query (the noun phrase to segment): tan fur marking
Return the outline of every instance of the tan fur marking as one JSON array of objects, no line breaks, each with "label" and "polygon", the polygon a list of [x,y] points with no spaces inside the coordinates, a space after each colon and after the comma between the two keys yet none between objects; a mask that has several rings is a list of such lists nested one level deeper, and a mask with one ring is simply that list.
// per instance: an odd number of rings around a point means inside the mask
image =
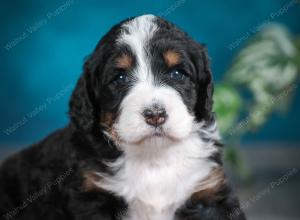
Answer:
[{"label": "tan fur marking", "polygon": [[92,191],[104,191],[95,184],[95,183],[100,181],[101,179],[101,177],[100,177],[93,172],[91,171],[87,171],[83,173],[83,182],[82,187],[83,191],[87,192]]},{"label": "tan fur marking", "polygon": [[166,64],[170,67],[174,66],[180,63],[181,59],[181,55],[177,52],[173,50],[168,50],[163,54]]},{"label": "tan fur marking", "polygon": [[131,56],[127,54],[122,54],[121,56],[116,59],[116,64],[118,68],[127,69],[128,69],[132,66],[133,60]]},{"label": "tan fur marking", "polygon": [[112,139],[118,148],[119,140],[120,142],[118,135],[114,126],[114,124],[117,119],[119,114],[117,112],[116,114],[109,112],[104,112],[101,114],[100,123],[104,128],[105,128],[111,139],[111,141]]},{"label": "tan fur marking", "polygon": [[111,128],[112,124],[113,126],[115,115],[113,113],[109,112],[105,112],[101,114],[101,118],[100,121],[101,125],[107,128]]},{"label": "tan fur marking", "polygon": [[216,200],[220,199],[218,192],[226,185],[226,181],[223,169],[220,167],[213,169],[211,173],[207,178],[207,179],[199,183],[195,190],[196,190],[196,192],[192,194],[192,200],[198,200],[203,199],[212,200]]}]

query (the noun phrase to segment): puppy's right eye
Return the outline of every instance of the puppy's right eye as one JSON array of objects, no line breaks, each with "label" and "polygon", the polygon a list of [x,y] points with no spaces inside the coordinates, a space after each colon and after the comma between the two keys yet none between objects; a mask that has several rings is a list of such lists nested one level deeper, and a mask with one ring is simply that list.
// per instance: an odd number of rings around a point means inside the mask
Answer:
[{"label": "puppy's right eye", "polygon": [[183,71],[175,69],[176,70],[172,70],[170,73],[170,78],[175,80],[177,81],[181,81],[185,79],[186,77],[186,75]]},{"label": "puppy's right eye", "polygon": [[129,82],[129,78],[127,74],[123,73],[122,73],[118,75],[113,81],[114,84],[119,85],[123,85],[128,83]]}]

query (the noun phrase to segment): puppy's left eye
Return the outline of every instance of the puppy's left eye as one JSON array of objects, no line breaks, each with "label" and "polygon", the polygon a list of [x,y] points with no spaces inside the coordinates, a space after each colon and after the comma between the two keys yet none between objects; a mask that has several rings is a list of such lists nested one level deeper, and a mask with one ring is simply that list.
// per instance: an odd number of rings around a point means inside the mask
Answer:
[{"label": "puppy's left eye", "polygon": [[175,80],[180,81],[184,80],[186,77],[185,73],[183,71],[175,69],[176,70],[172,70],[170,73],[170,78]]},{"label": "puppy's left eye", "polygon": [[127,84],[129,82],[129,78],[127,74],[123,73],[122,73],[118,75],[113,81],[114,84],[121,85]]}]

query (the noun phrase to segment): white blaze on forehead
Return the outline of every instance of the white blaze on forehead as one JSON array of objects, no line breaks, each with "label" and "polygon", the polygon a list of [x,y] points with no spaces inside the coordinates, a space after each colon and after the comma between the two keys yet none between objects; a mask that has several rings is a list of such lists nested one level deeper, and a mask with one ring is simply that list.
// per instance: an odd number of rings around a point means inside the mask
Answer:
[{"label": "white blaze on forehead", "polygon": [[126,29],[121,35],[118,40],[118,43],[123,44],[127,44],[136,56],[137,62],[137,68],[133,70],[136,77],[141,81],[147,81],[152,82],[152,77],[150,63],[150,59],[147,55],[147,49],[148,51],[147,45],[157,29],[158,28],[154,21],[155,17],[154,15],[144,15],[135,18],[125,23],[122,27]]}]

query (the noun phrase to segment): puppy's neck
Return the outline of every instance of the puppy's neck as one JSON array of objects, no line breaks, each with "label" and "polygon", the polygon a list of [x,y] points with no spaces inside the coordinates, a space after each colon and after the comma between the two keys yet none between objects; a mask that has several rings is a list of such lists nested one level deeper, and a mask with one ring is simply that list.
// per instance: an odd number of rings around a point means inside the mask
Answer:
[{"label": "puppy's neck", "polygon": [[137,219],[142,220],[152,220],[155,213],[157,220],[172,220],[175,210],[179,208],[196,190],[197,185],[207,177],[216,164],[208,159],[216,150],[212,143],[204,143],[198,135],[191,135],[189,138],[166,146],[162,149],[158,148],[152,149],[128,149],[138,146],[126,146],[128,151],[114,163],[107,164],[111,169],[115,171],[115,175],[109,176],[97,173],[102,178],[95,184],[99,187],[105,190],[110,191],[124,198],[129,205],[128,219],[133,220]]}]

